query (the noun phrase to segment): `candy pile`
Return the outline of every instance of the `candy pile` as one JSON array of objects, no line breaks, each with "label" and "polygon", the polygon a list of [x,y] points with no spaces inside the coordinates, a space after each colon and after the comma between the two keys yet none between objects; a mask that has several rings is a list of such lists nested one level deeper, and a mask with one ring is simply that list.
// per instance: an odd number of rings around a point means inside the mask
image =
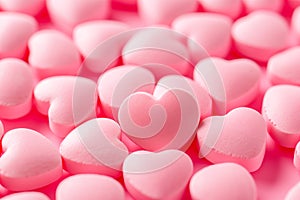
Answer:
[{"label": "candy pile", "polygon": [[83,0],[0,0],[0,132],[1,142],[0,173],[0,200],[191,200],[262,200],[273,199],[300,200],[300,192],[300,95],[300,0]]}]

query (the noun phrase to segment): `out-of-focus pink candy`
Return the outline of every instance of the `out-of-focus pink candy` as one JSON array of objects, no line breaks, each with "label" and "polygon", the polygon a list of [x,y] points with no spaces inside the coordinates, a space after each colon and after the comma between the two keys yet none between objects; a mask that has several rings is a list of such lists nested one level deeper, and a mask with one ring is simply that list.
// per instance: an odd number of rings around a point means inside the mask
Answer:
[{"label": "out-of-focus pink candy", "polygon": [[75,129],[64,139],[60,146],[60,152],[63,158],[64,168],[67,171],[73,174],[80,173],[94,173],[117,177],[121,175],[121,170],[124,159],[127,157],[128,153],[127,147],[120,141],[121,130],[118,124],[112,120],[103,118],[98,118],[86,122]]},{"label": "out-of-focus pink candy", "polygon": [[254,59],[258,61],[265,62],[273,55],[279,51],[287,47],[289,42],[289,26],[285,18],[274,12],[261,10],[253,12],[246,16],[237,20],[233,25],[232,30],[232,36],[234,40],[236,49],[242,54],[250,58]]},{"label": "out-of-focus pink candy", "polygon": [[50,128],[52,131],[54,133],[60,137],[65,137],[74,127],[79,125],[84,122],[96,116],[97,96],[97,86],[94,82],[89,79],[81,77],[69,76],[58,76],[45,79],[38,83],[34,90],[34,96],[36,101],[36,105],[39,112],[45,115],[48,115]]},{"label": "out-of-focus pink candy", "polygon": [[271,57],[268,62],[267,71],[267,75],[270,81],[274,84],[291,84],[300,86],[300,70],[299,66],[300,60],[300,47],[295,47],[293,48],[292,48],[277,54]]},{"label": "out-of-focus pink candy", "polygon": [[19,12],[34,16],[36,15],[44,8],[45,4],[45,0],[25,0],[27,1],[21,0],[0,0],[0,6],[3,10],[8,11]]},{"label": "out-of-focus pink candy", "polygon": [[15,129],[6,133],[2,141],[3,154],[0,159],[0,166],[1,184],[9,190],[16,191],[33,190],[47,185],[55,181],[61,177],[62,173],[62,163],[60,155],[56,147],[46,138],[38,132],[28,129]]},{"label": "out-of-focus pink candy", "polygon": [[186,150],[190,145],[193,139],[200,120],[201,113],[197,98],[195,94],[191,94],[191,91],[186,90],[186,87],[173,87],[167,86],[171,89],[167,89],[163,80],[158,82],[153,94],[153,97],[151,94],[143,92],[137,92],[132,94],[125,99],[119,108],[118,119],[122,131],[135,143],[146,150],[153,151],[159,151],[169,149],[177,149]]},{"label": "out-of-focus pink candy", "polygon": [[233,19],[235,19],[241,14],[243,6],[242,1],[243,0],[198,0],[201,4],[205,11],[218,13],[226,15]]},{"label": "out-of-focus pink candy", "polygon": [[198,6],[196,0],[138,0],[138,7],[139,13],[142,19],[143,19],[149,24],[164,24],[168,25],[177,17],[183,14],[196,11]]},{"label": "out-of-focus pink candy", "polygon": [[122,50],[126,40],[124,41],[122,36],[118,35],[129,29],[128,25],[121,22],[110,20],[100,20],[96,21],[92,21],[80,24],[74,29],[73,33],[73,37],[74,41],[81,53],[85,59],[82,67],[87,67],[90,71],[98,73],[103,72],[109,68],[114,67],[120,59]]},{"label": "out-of-focus pink candy", "polygon": [[133,93],[138,91],[143,92],[147,92],[151,94],[153,92],[155,85],[155,78],[151,72],[141,67],[137,66],[124,65],[111,69],[107,71],[99,77],[98,84],[98,91],[101,104],[103,110],[106,115],[107,116],[116,120],[118,119],[118,111],[121,104],[129,95]]},{"label": "out-of-focus pink candy", "polygon": [[287,194],[284,200],[295,200],[300,199],[300,183],[298,183],[290,189]]},{"label": "out-of-focus pink candy", "polygon": [[[261,71],[258,65],[254,62],[248,59],[237,59],[229,61],[218,58],[207,58],[207,59],[200,61],[197,65],[194,71],[194,80],[204,87],[212,97],[214,102],[213,109],[213,113],[221,114],[229,111],[234,108],[245,106],[249,104],[255,99],[259,92],[260,81],[261,75]],[[207,68],[211,68],[209,74],[205,75]],[[218,87],[217,83],[221,84]]]},{"label": "out-of-focus pink candy", "polygon": [[245,6],[247,12],[250,12],[258,10],[268,10],[277,12],[281,12],[283,8],[284,4],[284,0],[242,0]]},{"label": "out-of-focus pink candy", "polygon": [[5,196],[6,197],[1,198],[1,200],[49,200],[51,199],[44,194],[39,192],[19,192],[21,193],[17,193]]},{"label": "out-of-focus pink candy", "polygon": [[151,72],[155,75],[156,74],[161,74],[160,69],[168,67],[177,71],[177,73],[183,74],[187,74],[191,67],[190,58],[189,52],[184,44],[183,44],[181,35],[171,30],[166,28],[157,27],[155,28],[149,28],[141,30],[136,33],[132,37],[123,48],[122,57],[125,64],[142,66],[153,65],[157,65],[156,69],[152,68]]},{"label": "out-of-focus pink candy", "polygon": [[56,200],[102,200],[100,199],[107,200],[125,200],[125,192],[123,188],[120,183],[112,178],[105,176],[93,174],[83,174],[81,175],[75,175],[67,178],[62,181],[58,186],[56,192]]},{"label": "out-of-focus pink candy", "polygon": [[167,150],[158,153],[154,153],[145,151],[137,151],[129,155],[124,162],[123,169],[123,173],[125,185],[130,194],[136,199],[151,200],[157,199],[176,200],[180,200],[193,172],[193,165],[192,161],[188,155],[181,151],[175,150]]},{"label": "out-of-focus pink candy", "polygon": [[84,22],[92,20],[104,19],[107,18],[110,13],[110,8],[111,0],[83,0],[85,1],[79,0],[47,0],[47,6],[49,14],[53,22],[62,28],[67,31],[71,31],[77,25]]},{"label": "out-of-focus pink candy", "polygon": [[242,200],[257,200],[257,191],[255,182],[253,178],[249,172],[239,165],[232,163],[225,163],[221,164],[217,164],[206,167],[194,174],[190,182],[190,191],[192,199],[211,200]]},{"label": "out-of-focus pink candy", "polygon": [[223,15],[211,13],[191,13],[180,16],[174,20],[172,24],[172,28],[176,31],[185,35],[189,38],[187,44],[192,55],[193,61],[197,62],[201,59],[208,56],[226,57],[231,47],[231,36],[230,32],[232,23],[232,20],[228,17]]},{"label": "out-of-focus pink candy", "polygon": [[29,113],[31,109],[32,105],[32,92],[34,87],[34,83],[32,71],[29,65],[23,61],[15,58],[7,58],[0,61],[0,118],[9,119],[14,119],[19,118]]},{"label": "out-of-focus pink candy", "polygon": [[23,58],[26,50],[28,40],[33,33],[38,30],[38,25],[36,20],[32,17],[28,15],[19,13],[9,12],[1,12],[0,15],[0,58],[13,57],[19,58]]},{"label": "out-of-focus pink candy", "polygon": [[293,31],[295,32],[298,39],[298,43],[300,40],[300,7],[299,7],[295,9],[292,16],[291,21],[291,26]]},{"label": "out-of-focus pink candy", "polygon": [[258,170],[262,163],[265,153],[267,134],[267,127],[263,118],[258,112],[249,108],[241,107],[233,110],[224,116],[215,116],[204,119],[200,125],[197,135],[200,151],[199,155],[214,163],[233,162],[241,165],[251,172]]},{"label": "out-of-focus pink candy", "polygon": [[79,69],[81,62],[80,54],[76,46],[71,39],[62,33],[58,31],[54,30],[43,30],[35,33],[30,39],[28,44],[30,52],[28,60],[30,64],[36,71],[39,77],[42,78],[58,75],[76,75]]},{"label": "out-of-focus pink candy", "polygon": [[291,148],[295,148],[296,144],[300,141],[300,133],[299,135],[300,126],[299,122],[300,118],[299,111],[300,113],[300,87],[296,86],[288,85],[280,85],[269,88],[266,93],[263,100],[262,109],[262,113],[268,126],[268,130],[273,139],[281,145],[285,147]]}]

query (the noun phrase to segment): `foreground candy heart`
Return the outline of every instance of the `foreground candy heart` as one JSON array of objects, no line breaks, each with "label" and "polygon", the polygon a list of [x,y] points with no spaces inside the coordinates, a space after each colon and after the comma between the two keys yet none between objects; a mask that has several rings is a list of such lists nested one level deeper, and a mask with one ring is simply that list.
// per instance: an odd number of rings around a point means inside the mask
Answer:
[{"label": "foreground candy heart", "polygon": [[121,51],[126,40],[124,42],[122,36],[120,36],[121,33],[127,31],[129,28],[127,24],[121,22],[110,20],[98,20],[96,21],[92,21],[80,24],[74,29],[73,34],[73,38],[75,43],[82,54],[85,58],[83,65],[92,71],[98,73],[103,72],[109,68],[116,66],[121,56]]},{"label": "foreground candy heart", "polygon": [[36,105],[39,112],[49,117],[49,124],[50,128],[54,133],[60,137],[65,137],[74,127],[79,125],[84,122],[96,116],[97,96],[97,85],[92,81],[86,78],[73,76],[58,76],[54,77],[51,77],[43,80],[38,83],[34,90],[34,96],[36,101]]},{"label": "foreground candy heart", "polygon": [[180,16],[173,21],[172,26],[174,30],[179,32],[185,35],[189,38],[188,43],[189,50],[190,50],[192,55],[193,61],[197,62],[201,59],[209,56],[226,57],[231,47],[231,37],[230,33],[232,22],[230,18],[223,15],[211,13],[191,13]]},{"label": "foreground candy heart", "polygon": [[47,7],[49,14],[51,18],[54,23],[62,28],[67,31],[70,31],[77,25],[84,22],[94,20],[103,19],[107,18],[110,13],[110,0],[87,0],[83,1],[79,0],[47,0]]},{"label": "foreground candy heart", "polygon": [[119,182],[110,177],[100,175],[92,174],[83,174],[71,176],[63,180],[58,186],[56,192],[56,200],[101,200],[101,199],[106,200],[125,200],[125,192],[123,188]]},{"label": "foreground candy heart", "polygon": [[98,90],[99,96],[103,110],[106,115],[107,116],[116,120],[118,119],[118,111],[121,104],[124,100],[131,94],[138,91],[152,93],[154,89],[155,85],[155,78],[151,72],[143,68],[138,66],[124,65],[125,66],[120,66],[109,70],[104,73],[99,77],[98,84]]},{"label": "foreground candy heart", "polygon": [[241,165],[251,172],[258,170],[262,163],[265,153],[267,133],[267,128],[263,117],[256,111],[249,108],[241,107],[242,108],[237,108],[231,111],[225,116],[215,116],[207,118],[203,120],[198,131],[197,136],[200,149],[199,156],[204,157],[211,162],[214,163],[233,162]]},{"label": "foreground candy heart", "polygon": [[262,109],[262,113],[265,119],[266,123],[268,127],[268,131],[274,140],[278,142],[282,146],[290,148],[295,148],[296,144],[300,139],[300,132],[299,134],[300,126],[299,122],[300,118],[298,114],[300,110],[300,87],[296,86],[286,85],[280,85],[269,88],[266,93],[263,100]]},{"label": "foreground candy heart", "polygon": [[48,198],[45,194],[38,192],[19,192],[21,193],[17,193],[6,196],[0,199],[3,200],[50,200],[49,197]]},{"label": "foreground candy heart", "polygon": [[287,194],[284,200],[296,200],[300,198],[300,183],[298,183],[290,189]]},{"label": "foreground candy heart", "polygon": [[119,109],[118,118],[119,123],[122,130],[134,143],[147,150],[154,151],[158,151],[168,149],[177,149],[186,150],[190,145],[193,139],[200,120],[200,110],[196,96],[192,94],[184,88],[177,88],[165,89],[163,84],[159,81],[156,88],[162,87],[163,89],[155,89],[153,96],[148,93],[142,92],[136,92],[126,98],[121,105]]},{"label": "foreground candy heart", "polygon": [[152,24],[164,24],[168,25],[172,22],[174,18],[183,14],[196,11],[197,7],[197,1],[195,0],[142,0],[138,0],[138,7],[139,13],[142,19],[144,19],[147,23]]},{"label": "foreground candy heart", "polygon": [[61,177],[62,173],[62,163],[60,155],[56,147],[46,138],[38,132],[28,129],[21,128],[12,130],[6,133],[2,141],[2,146],[3,154],[0,159],[0,166],[1,184],[9,190],[16,191],[32,190],[43,187],[55,181]]},{"label": "foreground candy heart", "polygon": [[27,42],[30,37],[38,28],[38,24],[36,20],[32,17],[28,15],[19,13],[9,12],[1,12],[0,15],[0,58],[13,57],[19,58],[23,58],[24,56],[27,45]]},{"label": "foreground candy heart", "polygon": [[[289,26],[287,22],[283,17],[278,14],[274,12],[268,11],[255,11],[244,17],[239,19],[233,24],[232,31],[232,36],[235,43],[236,49],[242,54],[250,58],[263,62],[267,61],[270,57],[279,51],[282,50],[288,46]],[[265,25],[268,24],[268,26]]]},{"label": "foreground candy heart", "polygon": [[98,118],[86,122],[75,129],[63,140],[60,146],[60,152],[63,158],[64,165],[64,169],[72,174],[81,173],[96,173],[117,177],[122,174],[120,173],[124,159],[127,157],[128,153],[127,147],[120,141],[121,130],[118,124],[112,120],[104,118]]},{"label": "foreground candy heart", "polygon": [[79,67],[81,63],[80,55],[75,45],[72,40],[62,33],[58,31],[54,30],[41,30],[43,31],[36,32],[30,39],[28,43],[30,53],[28,60],[29,64],[36,70],[40,78],[58,75],[76,75],[78,71]]},{"label": "foreground candy heart", "polygon": [[[248,105],[255,99],[259,92],[261,73],[260,67],[254,62],[248,59],[237,59],[229,61],[218,58],[208,58],[199,62],[196,67],[194,71],[194,80],[204,87],[209,92],[213,99],[214,103],[214,112],[218,114],[222,114],[224,110],[227,112],[235,108]],[[211,68],[207,75],[205,74],[208,69],[206,68]],[[218,86],[218,83],[223,85]]]},{"label": "foreground candy heart", "polygon": [[268,62],[267,71],[267,75],[270,81],[274,84],[287,84],[300,85],[300,70],[298,66],[300,61],[300,47],[296,47],[289,49],[275,55],[271,57],[269,61]]},{"label": "foreground candy heart", "polygon": [[222,164],[217,164],[206,167],[194,174],[190,182],[190,191],[192,199],[211,200],[242,200],[257,200],[257,192],[256,185],[253,178],[249,172],[239,165],[232,163],[224,163]]},{"label": "foreground candy heart", "polygon": [[32,92],[34,87],[33,76],[30,66],[28,64],[21,60],[13,58],[8,58],[0,60],[0,118],[9,119],[14,119],[19,118],[29,113],[31,109],[32,105]]},{"label": "foreground candy heart", "polygon": [[247,12],[251,12],[257,10],[269,10],[277,12],[281,12],[281,11],[283,8],[284,4],[284,0],[249,0],[243,0],[243,2],[246,8]]},{"label": "foreground candy heart", "polygon": [[189,156],[183,152],[176,150],[167,150],[157,153],[153,153],[145,151],[137,151],[129,155],[124,162],[123,167],[123,173],[125,185],[130,194],[136,199],[151,200],[159,199],[174,200],[180,199],[188,183],[193,172],[193,163]]},{"label": "foreground candy heart", "polygon": [[35,15],[36,15],[44,8],[45,4],[45,0],[29,0],[25,1],[21,0],[0,0],[0,4],[2,9],[6,11],[20,12],[23,13],[34,16]]}]

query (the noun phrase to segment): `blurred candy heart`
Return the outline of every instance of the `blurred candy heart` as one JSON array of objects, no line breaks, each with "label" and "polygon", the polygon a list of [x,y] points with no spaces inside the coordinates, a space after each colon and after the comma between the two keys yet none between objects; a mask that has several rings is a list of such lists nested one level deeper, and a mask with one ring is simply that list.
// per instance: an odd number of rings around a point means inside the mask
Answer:
[{"label": "blurred candy heart", "polygon": [[0,0],[0,4],[2,9],[6,11],[10,11],[23,13],[34,16],[36,15],[44,8],[46,0],[29,0],[25,1],[21,0]]},{"label": "blurred candy heart", "polygon": [[38,192],[19,192],[21,193],[17,193],[6,196],[0,199],[3,200],[50,200],[49,197],[48,197],[42,193]]}]

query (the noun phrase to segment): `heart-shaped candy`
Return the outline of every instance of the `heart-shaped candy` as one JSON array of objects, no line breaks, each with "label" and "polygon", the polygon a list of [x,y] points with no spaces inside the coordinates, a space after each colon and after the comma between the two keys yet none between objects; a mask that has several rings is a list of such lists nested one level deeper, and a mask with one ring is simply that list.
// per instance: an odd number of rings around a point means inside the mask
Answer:
[{"label": "heart-shaped candy", "polygon": [[46,0],[29,0],[25,1],[21,0],[0,0],[0,4],[2,9],[6,11],[18,12],[23,13],[34,16],[36,15],[44,8]]},{"label": "heart-shaped candy", "polygon": [[237,59],[229,61],[218,58],[208,58],[199,62],[196,67],[194,71],[194,80],[207,89],[207,90],[212,97],[214,102],[214,106],[213,111],[218,114],[224,114],[224,111],[228,112],[232,109],[239,107],[248,105],[255,99],[259,92],[261,73],[260,67],[254,62],[248,59]]},{"label": "heart-shaped candy", "polygon": [[188,183],[193,172],[193,164],[191,159],[188,155],[181,151],[175,150],[167,150],[158,153],[154,153],[145,151],[137,151],[129,155],[124,162],[123,167],[123,173],[125,185],[130,194],[136,199],[151,200],[157,199],[174,200],[181,199],[183,193]]},{"label": "heart-shaped candy", "polygon": [[0,199],[3,200],[49,200],[51,199],[44,194],[39,192],[19,192],[21,193],[17,193],[6,196]]},{"label": "heart-shaped candy", "polygon": [[58,150],[50,141],[38,132],[28,129],[21,128],[12,130],[6,133],[2,141],[2,146],[3,154],[0,159],[0,175],[1,184],[9,190],[16,191],[32,190],[43,187],[55,181],[61,177],[62,173],[62,161]]},{"label": "heart-shaped candy", "polygon": [[58,186],[56,192],[56,200],[85,200],[83,199],[90,200],[125,200],[125,192],[123,188],[119,182],[110,177],[105,176],[101,175],[91,174],[83,174],[71,176],[63,180]]},{"label": "heart-shaped candy", "polygon": [[27,47],[27,42],[30,37],[38,28],[38,24],[36,20],[32,17],[28,15],[19,13],[11,12],[1,12],[0,15],[0,58],[13,57],[19,58],[23,58]]},{"label": "heart-shaped candy", "polygon": [[295,200],[300,199],[300,183],[298,183],[290,189],[287,194],[284,200]]},{"label": "heart-shaped candy", "polygon": [[242,0],[244,4],[247,11],[248,12],[252,12],[256,10],[268,10],[277,12],[281,12],[283,8],[284,4],[284,0],[249,0]]},{"label": "heart-shaped candy", "polygon": [[298,66],[300,61],[300,47],[295,47],[290,49],[289,49],[275,55],[270,58],[268,62],[267,71],[267,75],[270,81],[274,84],[287,84],[300,85],[300,70]]},{"label": "heart-shaped candy", "polygon": [[265,62],[273,55],[279,51],[282,50],[288,46],[289,34],[289,26],[286,20],[280,15],[274,12],[261,10],[262,11],[255,11],[244,17],[239,19],[233,24],[232,31],[232,36],[235,43],[236,49],[242,54],[250,58],[254,59],[258,61]]},{"label": "heart-shaped candy", "polygon": [[34,86],[33,76],[32,71],[29,65],[23,61],[15,58],[7,58],[0,61],[0,118],[10,119],[14,119],[19,118],[29,113],[31,109],[32,105],[32,93]]},{"label": "heart-shaped candy", "polygon": [[300,125],[299,123],[300,117],[298,114],[300,110],[300,87],[297,86],[285,85],[272,86],[274,87],[269,88],[265,94],[262,105],[262,113],[265,119],[270,134],[274,140],[278,142],[282,146],[290,148],[294,148],[300,139]]},{"label": "heart-shaped candy", "polygon": [[127,147],[120,141],[120,137],[121,131],[119,125],[111,119],[99,118],[85,122],[75,129],[63,140],[60,146],[60,152],[62,156],[65,170],[73,174],[80,173],[94,173],[107,175],[117,177],[122,174],[120,173],[124,159],[127,157],[128,153]]},{"label": "heart-shaped candy", "polygon": [[76,75],[80,66],[81,62],[80,54],[72,40],[62,33],[58,31],[54,30],[43,30],[33,34],[28,43],[29,48],[30,52],[28,60],[29,64],[36,70],[40,78],[58,75]]},{"label": "heart-shaped candy", "polygon": [[49,119],[49,124],[50,128],[54,133],[60,137],[65,137],[74,127],[79,125],[84,122],[95,117],[96,116],[97,96],[97,85],[92,81],[86,78],[73,76],[56,76],[54,77],[47,78],[39,82],[36,86],[34,90],[34,95],[38,111],[44,115],[48,115]]},{"label": "heart-shaped candy", "polygon": [[[202,169],[192,176],[190,183],[190,191],[192,199],[211,200],[242,200],[257,200],[257,191],[255,181],[251,175],[246,169],[239,165],[232,163],[223,163],[209,166]],[[211,192],[215,190],[217,192]]]},{"label": "heart-shaped candy", "polygon": [[[298,39],[299,42],[300,40],[300,22],[299,24],[300,20],[300,8],[298,8],[296,8],[293,13],[291,20],[291,27],[294,32],[295,32]],[[299,4],[300,7],[300,1],[297,2],[297,0],[294,0],[294,3],[297,4],[298,4],[297,7],[298,7]]]},{"label": "heart-shaped candy", "polygon": [[200,149],[199,156],[204,157],[212,163],[232,162],[237,163],[245,167],[248,171],[252,172],[258,170],[262,163],[265,153],[267,134],[267,128],[263,117],[256,111],[250,108],[240,107],[242,108],[237,108],[231,111],[225,116],[215,116],[204,119],[200,125],[197,136]]}]

